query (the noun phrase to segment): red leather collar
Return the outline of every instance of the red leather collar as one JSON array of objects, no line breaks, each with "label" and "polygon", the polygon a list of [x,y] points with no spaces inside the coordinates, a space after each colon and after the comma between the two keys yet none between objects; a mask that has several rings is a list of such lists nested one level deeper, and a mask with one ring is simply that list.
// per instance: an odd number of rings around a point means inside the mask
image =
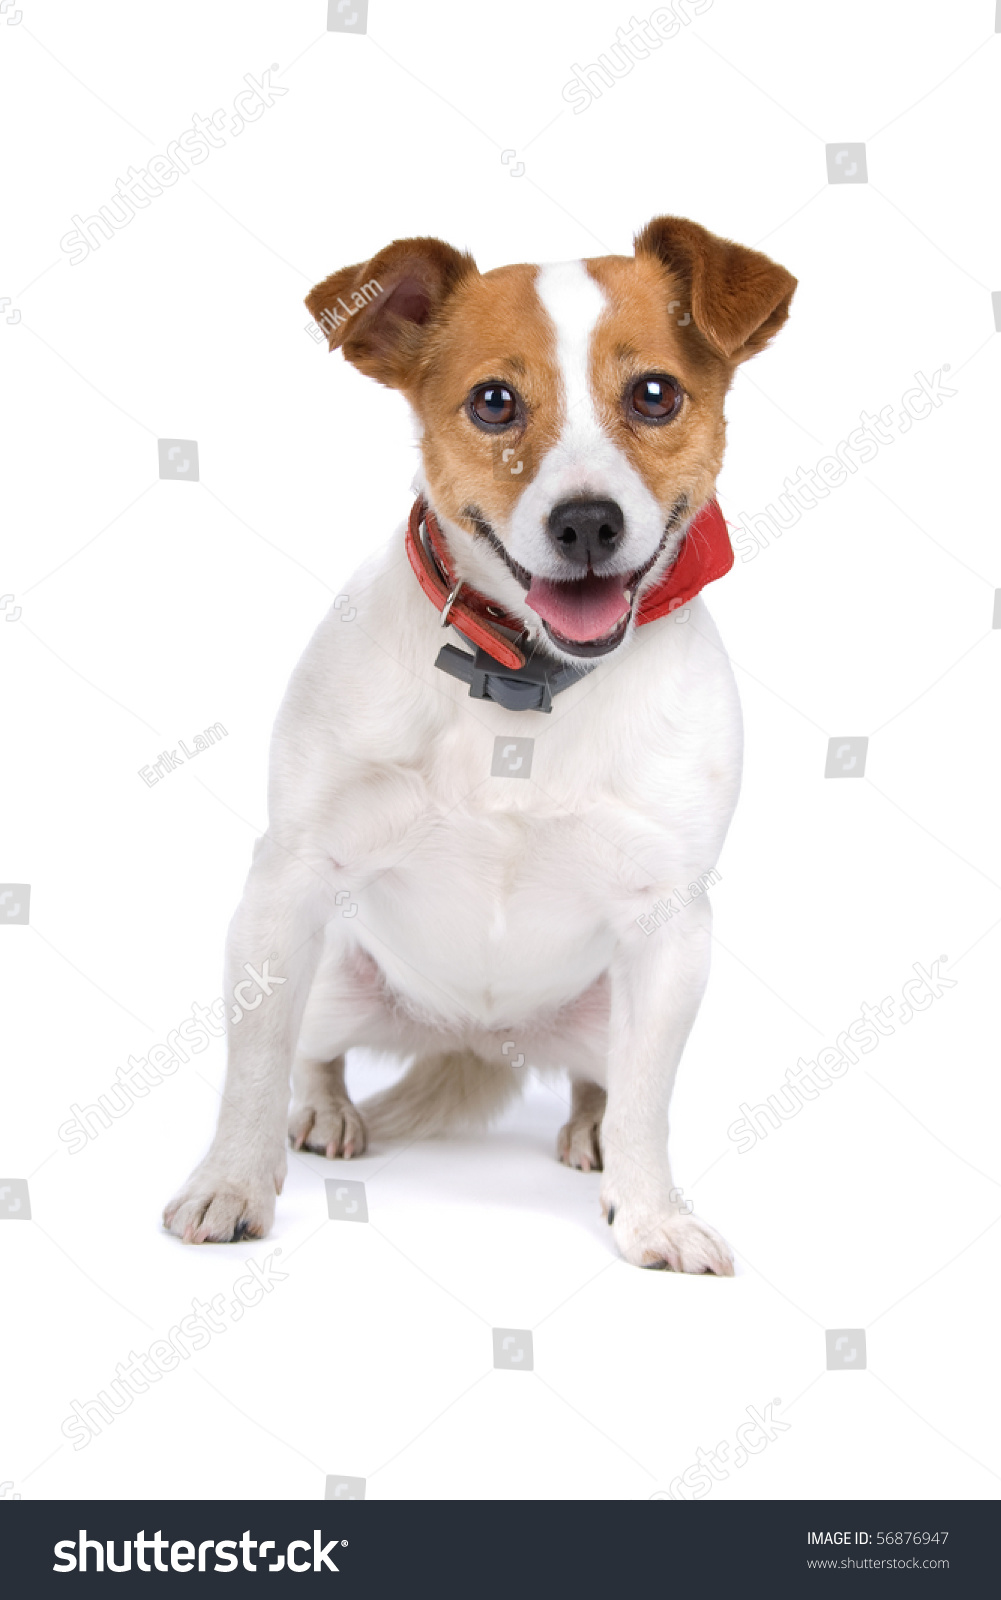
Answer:
[{"label": "red leather collar", "polygon": [[[456,580],[449,559],[447,547],[433,512],[420,496],[412,507],[407,526],[406,549],[412,568],[423,590],[441,614],[441,626],[453,625],[469,640],[507,668],[516,670],[525,664],[525,656],[494,624],[513,630],[518,636],[525,631],[524,619],[513,616],[474,588]],[[421,538],[420,526],[423,520],[432,557]]]},{"label": "red leather collar", "polygon": [[733,567],[734,557],[724,516],[716,500],[711,500],[701,509],[690,524],[675,561],[654,588],[641,597],[636,615],[637,627],[654,621],[689,602],[708,584],[724,576]]},{"label": "red leather collar", "polygon": [[[510,613],[476,589],[455,579],[445,541],[431,508],[419,497],[411,508],[406,535],[406,552],[422,589],[441,615],[442,626],[449,624],[501,664],[514,671],[525,664],[525,654],[499,630],[504,627],[520,635],[525,629],[525,620]],[[636,615],[637,627],[652,622],[692,600],[705,585],[725,575],[733,565],[734,557],[724,517],[715,499],[707,503],[691,522],[677,557],[661,580],[641,598]],[[425,547],[420,531],[423,521],[430,550]]]}]

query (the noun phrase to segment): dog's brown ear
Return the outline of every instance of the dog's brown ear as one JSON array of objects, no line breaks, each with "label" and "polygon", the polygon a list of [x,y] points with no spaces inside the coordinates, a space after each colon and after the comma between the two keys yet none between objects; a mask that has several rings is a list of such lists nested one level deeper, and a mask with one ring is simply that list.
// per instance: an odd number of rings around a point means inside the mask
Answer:
[{"label": "dog's brown ear", "polygon": [[785,321],[797,281],[790,273],[763,254],[725,239],[684,218],[660,217],[651,221],[634,240],[636,254],[652,254],[659,259],[689,298],[692,321],[714,351],[735,365],[760,351]]},{"label": "dog's brown ear", "polygon": [[428,330],[450,294],[463,278],[477,270],[472,257],[434,238],[414,238],[395,241],[366,263],[345,267],[314,287],[304,301],[312,316],[327,334],[330,351],[341,347],[346,358],[366,374],[393,388],[405,388],[413,380]]}]

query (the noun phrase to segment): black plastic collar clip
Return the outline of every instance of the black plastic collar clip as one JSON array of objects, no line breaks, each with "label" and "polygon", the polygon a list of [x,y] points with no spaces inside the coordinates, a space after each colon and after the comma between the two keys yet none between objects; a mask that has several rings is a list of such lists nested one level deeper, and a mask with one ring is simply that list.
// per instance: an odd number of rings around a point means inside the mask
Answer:
[{"label": "black plastic collar clip", "polygon": [[533,656],[519,669],[509,669],[478,647],[473,657],[453,645],[444,645],[434,662],[437,668],[468,684],[470,697],[490,700],[511,711],[532,710],[551,713],[553,696],[569,688],[592,670],[593,663],[559,666],[550,660]]}]

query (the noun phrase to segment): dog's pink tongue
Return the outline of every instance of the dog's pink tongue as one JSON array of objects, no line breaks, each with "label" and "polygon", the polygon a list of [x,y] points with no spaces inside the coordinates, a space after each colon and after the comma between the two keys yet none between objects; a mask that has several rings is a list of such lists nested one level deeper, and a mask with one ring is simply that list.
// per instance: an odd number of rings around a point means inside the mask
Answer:
[{"label": "dog's pink tongue", "polygon": [[606,635],[628,611],[628,602],[624,593],[628,573],[601,578],[590,573],[584,578],[570,582],[557,582],[534,576],[526,597],[528,604],[560,635],[575,642],[588,642]]}]

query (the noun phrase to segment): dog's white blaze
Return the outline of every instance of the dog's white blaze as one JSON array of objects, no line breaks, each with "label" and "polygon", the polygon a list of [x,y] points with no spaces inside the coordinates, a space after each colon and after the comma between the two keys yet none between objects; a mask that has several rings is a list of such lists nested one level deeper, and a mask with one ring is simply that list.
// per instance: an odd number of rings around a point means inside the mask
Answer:
[{"label": "dog's white blaze", "polygon": [[563,388],[564,415],[560,444],[566,450],[579,448],[600,429],[589,380],[590,339],[607,303],[603,292],[580,260],[543,266],[536,281],[536,292],[555,329],[557,356]]},{"label": "dog's white blaze", "polygon": [[591,348],[595,331],[609,304],[605,293],[580,260],[540,267],[536,280],[537,296],[553,327],[556,362],[560,376],[561,426],[556,444],[547,452],[514,508],[508,524],[506,544],[513,558],[532,573],[557,577],[564,576],[546,530],[552,507],[567,499],[592,497],[617,501],[624,515],[626,533],[621,552],[621,569],[638,568],[654,553],[663,532],[664,512],[643,479],[601,423],[591,383]]}]

